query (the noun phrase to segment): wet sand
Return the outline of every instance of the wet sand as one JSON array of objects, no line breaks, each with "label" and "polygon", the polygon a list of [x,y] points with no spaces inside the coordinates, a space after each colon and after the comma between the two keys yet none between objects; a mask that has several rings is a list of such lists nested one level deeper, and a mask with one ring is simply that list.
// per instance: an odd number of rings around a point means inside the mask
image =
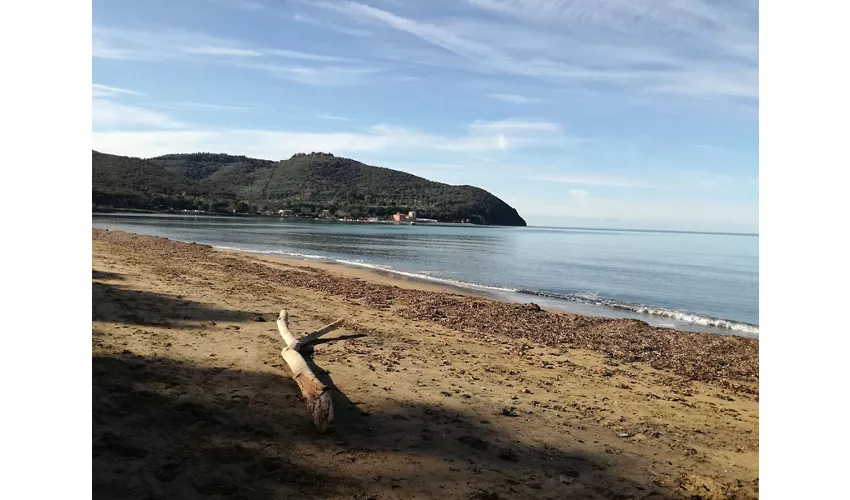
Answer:
[{"label": "wet sand", "polygon": [[[332,264],[252,255],[119,232],[92,230],[94,441],[94,498],[287,498],[295,495],[316,498],[758,498],[758,340],[653,328],[640,321],[588,317],[479,298],[450,288]],[[333,391],[338,423],[331,433],[318,435],[279,354],[282,343],[273,320],[282,307],[290,311],[293,329],[303,333],[343,316],[347,325],[313,349],[312,359]]]}]

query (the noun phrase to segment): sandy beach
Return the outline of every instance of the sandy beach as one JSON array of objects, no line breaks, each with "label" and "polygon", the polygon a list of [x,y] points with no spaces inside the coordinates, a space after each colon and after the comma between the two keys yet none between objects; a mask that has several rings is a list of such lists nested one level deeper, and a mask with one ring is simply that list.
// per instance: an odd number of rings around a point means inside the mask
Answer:
[{"label": "sandy beach", "polygon": [[[684,498],[758,498],[759,454],[759,340],[654,328],[641,321],[588,317],[477,297],[449,288],[338,265],[256,255],[113,231],[92,230],[93,480],[94,498],[331,498],[335,499]],[[312,357],[323,381],[332,388],[337,421],[331,433],[318,434],[280,355],[283,344],[274,322],[280,309],[288,309],[295,334],[307,332],[342,317],[346,325],[313,348]]]}]

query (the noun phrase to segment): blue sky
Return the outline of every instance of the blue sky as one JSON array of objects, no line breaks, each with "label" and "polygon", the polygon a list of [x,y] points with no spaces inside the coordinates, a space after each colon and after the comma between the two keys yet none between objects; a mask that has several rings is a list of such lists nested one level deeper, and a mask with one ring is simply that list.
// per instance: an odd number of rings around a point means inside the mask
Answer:
[{"label": "blue sky", "polygon": [[483,187],[517,208],[530,224],[758,232],[758,3],[750,0],[371,0],[355,1],[257,0],[97,0],[93,1],[92,76],[93,148],[105,152],[145,157],[175,152],[220,152],[280,160],[298,152],[323,151],[445,182]]}]

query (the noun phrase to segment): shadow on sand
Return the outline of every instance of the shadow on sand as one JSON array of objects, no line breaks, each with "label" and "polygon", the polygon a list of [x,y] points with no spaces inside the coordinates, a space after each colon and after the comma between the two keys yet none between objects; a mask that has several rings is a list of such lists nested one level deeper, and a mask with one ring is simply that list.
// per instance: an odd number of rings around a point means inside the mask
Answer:
[{"label": "shadow on sand", "polygon": [[[168,359],[113,354],[93,356],[93,498],[240,498],[245,499],[298,498],[667,498],[667,493],[617,477],[617,471],[609,468],[604,454],[596,456],[518,443],[489,422],[439,406],[388,402],[385,408],[367,413],[335,389],[336,428],[323,436],[314,430],[294,382],[280,375],[198,367]],[[320,371],[328,385],[335,387],[327,374]],[[551,484],[557,484],[557,494],[552,493]]]},{"label": "shadow on sand", "polygon": [[[92,281],[92,320],[96,321],[176,328],[197,327],[199,322],[234,322],[250,320],[257,316],[255,313],[220,309],[196,302],[177,297],[146,291],[128,289],[118,284]],[[123,279],[120,274],[93,271],[93,279],[107,281],[119,281]]]}]

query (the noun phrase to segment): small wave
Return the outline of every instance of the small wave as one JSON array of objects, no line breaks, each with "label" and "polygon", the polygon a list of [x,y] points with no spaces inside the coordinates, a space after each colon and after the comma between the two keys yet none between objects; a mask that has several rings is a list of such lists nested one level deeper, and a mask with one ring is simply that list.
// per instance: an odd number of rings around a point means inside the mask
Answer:
[{"label": "small wave", "polygon": [[705,327],[714,327],[758,335],[760,329],[757,325],[729,320],[680,310],[611,300],[602,298],[596,293],[581,293],[563,294],[524,289],[519,289],[518,293],[581,303],[637,313],[668,318]]},{"label": "small wave", "polygon": [[325,256],[282,251],[274,250],[257,250],[238,247],[220,246],[214,246],[214,248],[228,250],[243,252],[271,255],[278,255],[297,258],[313,260],[335,260]]},{"label": "small wave", "polygon": [[337,262],[348,265],[367,268],[404,276],[424,281],[428,281],[440,283],[457,287],[484,290],[488,290],[508,292],[516,292],[517,289],[492,286],[469,282],[438,277],[431,275],[426,272],[412,272],[399,270],[388,266],[381,265],[360,261],[355,261],[340,259],[331,259]]},{"label": "small wave", "polygon": [[215,246],[215,248],[237,251],[270,255],[276,255],[313,260],[321,260],[334,262],[345,265],[366,268],[399,275],[425,281],[435,282],[457,287],[481,290],[487,290],[507,292],[516,292],[518,289],[485,285],[476,283],[437,277],[432,275],[428,271],[412,272],[400,270],[388,266],[371,263],[359,260],[339,259],[324,256],[274,250],[256,250],[236,247],[220,246]]}]

